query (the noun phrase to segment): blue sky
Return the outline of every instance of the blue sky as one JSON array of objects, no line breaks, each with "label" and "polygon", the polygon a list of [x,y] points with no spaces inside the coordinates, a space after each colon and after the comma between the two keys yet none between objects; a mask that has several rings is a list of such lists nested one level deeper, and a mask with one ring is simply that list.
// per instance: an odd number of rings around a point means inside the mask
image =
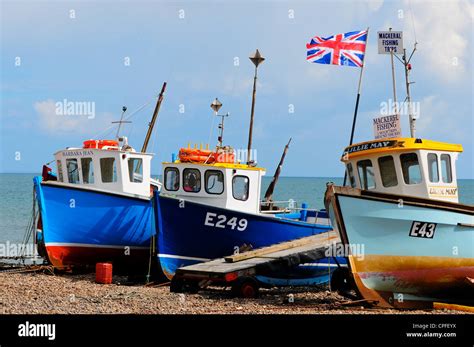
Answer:
[{"label": "blue sky", "polygon": [[[416,36],[419,46],[412,62],[412,96],[420,105],[420,118],[417,123],[418,137],[463,144],[465,150],[458,162],[458,177],[474,179],[473,124],[473,71],[469,55],[473,49],[472,17],[474,10],[471,1],[371,1],[195,1],[191,2],[125,1],[53,1],[1,1],[1,57],[0,172],[39,172],[42,164],[52,160],[53,152],[68,146],[80,146],[82,141],[98,135],[102,138],[115,136],[109,122],[119,119],[122,106],[126,105],[130,113],[148,103],[123,130],[132,145],[140,149],[161,83],[167,80],[168,88],[149,150],[156,153],[152,172],[161,172],[161,163],[189,142],[207,143],[213,116],[209,105],[216,96],[223,104],[221,111],[232,113],[226,121],[225,142],[236,148],[246,148],[251,100],[253,66],[247,57],[258,48],[266,59],[259,69],[253,144],[258,151],[258,162],[272,174],[288,137],[294,138],[282,174],[286,176],[341,176],[344,170],[338,158],[349,139],[359,71],[355,68],[306,63],[306,42],[314,35],[326,36],[370,27],[362,92],[355,141],[373,139],[372,119],[380,113],[380,103],[392,97],[389,56],[377,54],[376,32],[390,28],[404,31],[405,48],[412,48]],[[95,118],[55,115],[54,103],[63,100],[95,102]],[[405,98],[402,64],[396,64],[398,99]],[[408,136],[408,124],[403,117],[403,134]],[[216,144],[217,118],[211,144]]]}]

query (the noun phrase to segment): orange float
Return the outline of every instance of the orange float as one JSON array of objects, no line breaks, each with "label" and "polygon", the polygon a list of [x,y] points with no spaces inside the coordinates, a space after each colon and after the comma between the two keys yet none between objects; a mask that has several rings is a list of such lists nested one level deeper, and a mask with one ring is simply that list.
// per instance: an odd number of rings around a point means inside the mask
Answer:
[{"label": "orange float", "polygon": [[234,163],[235,158],[233,152],[214,152],[210,150],[205,150],[193,148],[181,148],[179,152],[179,160],[182,162],[191,162],[211,164],[214,163]]},{"label": "orange float", "polygon": [[118,148],[119,145],[118,141],[114,140],[96,140],[90,139],[92,140],[88,140],[84,141],[83,146],[84,149],[101,149],[104,147],[117,147],[117,148],[113,148],[111,149],[116,149]]}]

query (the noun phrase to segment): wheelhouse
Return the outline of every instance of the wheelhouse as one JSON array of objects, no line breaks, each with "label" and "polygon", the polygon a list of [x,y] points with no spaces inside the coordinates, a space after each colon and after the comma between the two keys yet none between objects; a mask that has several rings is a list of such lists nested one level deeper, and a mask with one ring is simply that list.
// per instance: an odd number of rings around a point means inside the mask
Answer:
[{"label": "wheelhouse", "polygon": [[91,148],[86,142],[84,148],[67,148],[54,153],[55,157],[57,177],[57,182],[68,185],[74,185],[79,188],[92,189],[128,194],[135,196],[150,197],[150,184],[152,180],[150,176],[152,154],[137,152],[131,147],[126,144],[120,147],[116,145]]},{"label": "wheelhouse", "polygon": [[432,141],[423,139],[405,138],[396,138],[394,139],[385,139],[360,143],[347,147],[342,156],[341,161],[345,163],[348,182],[354,188],[403,195],[407,195],[445,201],[458,202],[458,190],[455,164],[459,154],[463,150],[461,145]]},{"label": "wheelhouse", "polygon": [[177,159],[176,161],[163,163],[163,185],[161,193],[171,195],[191,201],[218,207],[252,213],[259,213],[260,207],[261,177],[265,175],[265,169],[242,164],[216,162],[212,164],[181,162]]}]

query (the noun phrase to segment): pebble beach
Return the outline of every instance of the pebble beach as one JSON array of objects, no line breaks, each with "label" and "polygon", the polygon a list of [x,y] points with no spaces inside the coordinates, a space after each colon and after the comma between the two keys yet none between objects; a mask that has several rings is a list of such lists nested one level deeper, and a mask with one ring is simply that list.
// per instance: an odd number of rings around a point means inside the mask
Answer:
[{"label": "pebble beach", "polygon": [[448,314],[459,314],[464,312],[449,310],[400,310],[365,307],[335,292],[329,292],[327,287],[315,288],[283,288],[262,289],[259,299],[244,299],[232,297],[230,291],[220,288],[208,288],[196,294],[183,294],[171,293],[167,284],[128,284],[126,277],[114,276],[112,285],[96,284],[94,274],[83,274],[17,273],[5,273],[0,273],[0,314]]}]

